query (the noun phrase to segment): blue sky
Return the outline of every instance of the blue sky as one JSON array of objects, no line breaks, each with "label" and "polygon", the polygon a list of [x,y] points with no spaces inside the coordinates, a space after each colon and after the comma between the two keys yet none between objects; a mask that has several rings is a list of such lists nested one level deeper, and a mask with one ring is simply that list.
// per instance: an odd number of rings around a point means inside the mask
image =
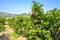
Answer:
[{"label": "blue sky", "polygon": [[[4,12],[16,14],[25,13],[31,12],[32,1],[30,0],[0,0],[0,12]],[[60,9],[60,0],[37,0],[37,2],[39,2],[43,4],[43,9],[46,11],[51,9],[56,8]]]}]

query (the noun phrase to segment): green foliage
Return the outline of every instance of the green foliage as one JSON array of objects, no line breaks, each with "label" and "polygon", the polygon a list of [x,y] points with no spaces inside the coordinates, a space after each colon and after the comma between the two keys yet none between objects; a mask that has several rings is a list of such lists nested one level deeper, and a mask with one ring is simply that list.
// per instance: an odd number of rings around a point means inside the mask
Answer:
[{"label": "green foliage", "polygon": [[5,24],[5,18],[0,17],[0,23]]},{"label": "green foliage", "polygon": [[20,35],[24,36],[28,38],[28,40],[60,40],[60,10],[59,10],[55,8],[46,12],[46,15],[44,12],[42,8],[42,4],[37,3],[36,1],[32,1],[33,3],[32,10],[32,14],[30,15],[25,16],[21,15],[22,16],[15,17],[8,19],[8,22],[10,23],[8,23],[14,30],[18,35]]},{"label": "green foliage", "polygon": [[4,18],[0,17],[0,32],[4,31],[5,27],[4,29],[4,25],[5,19]]},{"label": "green foliage", "polygon": [[14,32],[9,35],[16,38],[19,36]]},{"label": "green foliage", "polygon": [[3,24],[1,22],[0,25],[0,32],[4,31],[4,29],[5,29]]}]

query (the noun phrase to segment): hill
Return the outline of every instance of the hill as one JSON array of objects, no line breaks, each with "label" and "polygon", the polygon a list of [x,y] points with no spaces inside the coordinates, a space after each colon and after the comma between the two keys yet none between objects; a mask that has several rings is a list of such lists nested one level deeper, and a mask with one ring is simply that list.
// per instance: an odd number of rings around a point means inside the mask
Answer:
[{"label": "hill", "polygon": [[4,18],[9,17],[19,16],[18,15],[18,14],[7,13],[5,12],[0,12],[0,17],[6,17]]}]

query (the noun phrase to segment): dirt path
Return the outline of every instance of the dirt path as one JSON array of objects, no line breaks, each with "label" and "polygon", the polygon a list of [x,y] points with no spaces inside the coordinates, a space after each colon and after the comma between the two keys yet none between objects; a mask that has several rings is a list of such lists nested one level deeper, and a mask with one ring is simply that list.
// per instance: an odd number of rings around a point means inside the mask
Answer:
[{"label": "dirt path", "polygon": [[5,26],[5,30],[4,34],[8,36],[9,38],[9,40],[15,40],[15,38],[10,36],[10,34],[14,32],[12,28],[11,29],[9,25],[3,25]]},{"label": "dirt path", "polygon": [[9,25],[3,25],[5,26],[5,30],[4,34],[9,35],[13,32],[14,32],[12,28],[11,29]]},{"label": "dirt path", "polygon": [[28,40],[26,38],[21,36],[17,38],[17,39],[9,35],[15,31],[11,28],[10,27],[7,23],[8,22],[4,23],[7,25],[4,25],[5,29],[5,32],[4,30],[2,37],[1,35],[0,40]]}]

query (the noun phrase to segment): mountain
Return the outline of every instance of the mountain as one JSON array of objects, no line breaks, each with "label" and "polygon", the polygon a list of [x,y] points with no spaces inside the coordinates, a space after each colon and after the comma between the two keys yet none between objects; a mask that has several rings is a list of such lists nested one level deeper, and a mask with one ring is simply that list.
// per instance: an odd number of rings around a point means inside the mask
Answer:
[{"label": "mountain", "polygon": [[11,17],[22,16],[20,15],[27,16],[32,14],[28,13],[27,15],[27,13],[15,14],[3,12],[0,12],[0,17],[5,17],[3,18]]},{"label": "mountain", "polygon": [[0,12],[0,17],[6,17],[4,18],[9,17],[19,16],[18,15],[18,14],[7,13],[5,12]]}]

